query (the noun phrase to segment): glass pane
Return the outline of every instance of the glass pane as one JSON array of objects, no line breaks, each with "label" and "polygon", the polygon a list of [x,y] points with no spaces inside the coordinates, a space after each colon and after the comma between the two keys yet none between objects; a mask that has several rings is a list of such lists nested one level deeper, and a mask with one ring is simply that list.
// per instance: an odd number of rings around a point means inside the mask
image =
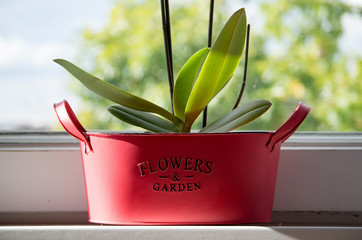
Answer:
[{"label": "glass pane", "polygon": [[[60,129],[51,104],[66,98],[86,129],[134,129],[108,114],[106,107],[112,104],[89,91],[62,68],[51,61],[55,58],[64,58],[97,76],[132,93],[156,103],[170,110],[170,106],[159,1],[69,1],[17,1],[0,1],[0,80],[2,84],[0,91],[0,129]],[[252,1],[230,0],[215,0],[213,41],[229,16],[240,7],[245,7],[251,30],[246,89],[241,103],[256,99],[268,99],[274,104],[264,116],[239,129],[275,130],[290,116],[298,102],[302,101],[312,107],[311,113],[300,129],[307,131],[360,131],[362,127],[362,33],[362,2],[349,0],[321,1],[295,0],[264,0]],[[193,53],[207,45],[209,1],[172,1],[170,6],[174,77]],[[235,103],[241,84],[243,72],[244,55],[239,68],[227,87],[209,105],[208,121],[211,122],[230,111]],[[195,124],[195,129],[200,127],[200,121]]]}]

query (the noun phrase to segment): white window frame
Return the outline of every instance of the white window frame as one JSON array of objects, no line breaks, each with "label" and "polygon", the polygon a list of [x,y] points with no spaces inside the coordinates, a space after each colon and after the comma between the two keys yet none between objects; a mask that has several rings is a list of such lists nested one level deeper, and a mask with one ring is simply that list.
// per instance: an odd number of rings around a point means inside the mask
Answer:
[{"label": "white window frame", "polygon": [[[362,186],[362,132],[332,133],[297,132],[282,145],[279,166],[273,211],[274,221],[289,221],[293,222],[304,221],[313,221],[326,222],[334,214],[335,221],[347,224],[362,224]],[[51,222],[52,218],[46,216],[55,216],[61,222],[86,222],[87,212],[87,206],[83,176],[81,158],[78,141],[64,132],[0,132],[0,223],[22,221],[27,222],[34,218],[36,223],[42,219]]]}]

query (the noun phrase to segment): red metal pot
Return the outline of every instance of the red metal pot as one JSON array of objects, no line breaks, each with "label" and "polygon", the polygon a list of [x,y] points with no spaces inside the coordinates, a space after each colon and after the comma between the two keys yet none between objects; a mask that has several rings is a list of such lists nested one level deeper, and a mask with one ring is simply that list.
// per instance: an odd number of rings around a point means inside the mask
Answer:
[{"label": "red metal pot", "polygon": [[98,223],[115,224],[160,225],[193,224],[231,224],[265,222],[270,221],[272,210],[281,143],[294,133],[310,111],[310,107],[300,103],[291,117],[284,125],[275,132],[247,132],[207,134],[139,134],[87,132],[81,125],[67,102],[62,102],[54,105],[59,120],[67,132],[80,140],[89,211],[89,221]]}]

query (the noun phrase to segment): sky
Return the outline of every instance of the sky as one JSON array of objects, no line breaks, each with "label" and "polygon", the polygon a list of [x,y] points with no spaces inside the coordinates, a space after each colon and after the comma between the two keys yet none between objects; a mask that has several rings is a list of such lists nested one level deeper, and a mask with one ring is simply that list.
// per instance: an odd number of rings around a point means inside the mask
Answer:
[{"label": "sky", "polygon": [[56,117],[52,108],[53,103],[66,99],[74,106],[78,100],[68,89],[70,77],[64,70],[51,60],[57,58],[74,59],[77,53],[77,46],[83,29],[88,25],[93,29],[100,28],[106,24],[113,0],[53,0],[49,1],[43,0],[0,0],[0,130],[11,130],[19,128],[26,129],[30,127],[36,129],[48,129],[53,127],[56,122]]},{"label": "sky", "polygon": [[[101,29],[107,22],[114,0],[28,0],[0,0],[0,130],[33,129],[51,129],[58,124],[52,105],[66,98],[76,112],[79,99],[69,89],[69,81],[72,80],[67,72],[51,60],[57,58],[74,59],[78,53],[77,46],[81,38],[82,31],[87,25],[93,29]],[[362,54],[361,40],[362,34],[361,30],[362,22],[361,18],[353,17],[344,17],[345,33],[340,46],[344,51]],[[257,22],[256,8],[251,4],[247,5],[249,23]],[[349,0],[349,2],[356,2],[362,5],[358,0]]]}]

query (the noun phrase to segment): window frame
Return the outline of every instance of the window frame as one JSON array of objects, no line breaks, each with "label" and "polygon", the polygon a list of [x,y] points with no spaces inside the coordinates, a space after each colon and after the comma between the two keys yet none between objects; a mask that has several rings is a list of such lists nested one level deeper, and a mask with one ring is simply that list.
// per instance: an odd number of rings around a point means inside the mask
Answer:
[{"label": "window frame", "polygon": [[[292,221],[296,222],[306,219],[323,222],[337,212],[341,213],[336,221],[362,224],[362,216],[357,218],[362,212],[362,189],[359,185],[362,181],[362,132],[298,132],[282,144],[273,211],[274,221]],[[79,142],[65,132],[29,132],[25,131],[15,132],[1,131],[0,136],[0,191],[3,196],[0,200],[0,215],[4,219],[13,219],[12,222],[30,221],[32,219],[36,222],[54,222],[54,217],[63,223],[72,222],[86,222],[87,208]]]}]

